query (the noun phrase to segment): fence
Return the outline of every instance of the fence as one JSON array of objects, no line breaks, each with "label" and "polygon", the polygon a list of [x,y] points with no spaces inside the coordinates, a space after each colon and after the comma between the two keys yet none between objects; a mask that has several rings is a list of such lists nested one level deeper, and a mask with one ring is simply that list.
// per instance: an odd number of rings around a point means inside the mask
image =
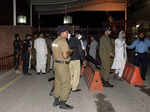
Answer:
[{"label": "fence", "polygon": [[12,67],[13,69],[14,63],[14,56],[12,55],[8,55],[10,56],[6,56],[0,57],[0,72],[5,72],[11,69]]}]

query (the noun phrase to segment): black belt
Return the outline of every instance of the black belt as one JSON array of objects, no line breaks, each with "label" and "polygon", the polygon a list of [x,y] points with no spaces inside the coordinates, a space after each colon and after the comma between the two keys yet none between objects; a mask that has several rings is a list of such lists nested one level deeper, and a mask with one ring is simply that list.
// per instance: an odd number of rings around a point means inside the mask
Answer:
[{"label": "black belt", "polygon": [[56,63],[67,64],[71,63],[68,61],[55,60]]}]

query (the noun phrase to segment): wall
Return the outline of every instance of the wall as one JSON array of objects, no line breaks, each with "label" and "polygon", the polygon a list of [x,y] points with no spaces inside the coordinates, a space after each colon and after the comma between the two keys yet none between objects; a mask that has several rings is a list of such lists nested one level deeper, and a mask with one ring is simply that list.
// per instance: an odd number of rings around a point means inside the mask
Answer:
[{"label": "wall", "polygon": [[32,28],[29,26],[14,26],[16,27],[12,26],[0,26],[0,57],[5,56],[7,56],[13,54],[13,45],[14,35],[15,33],[19,33],[21,38],[24,39],[25,35],[25,34],[30,33],[31,35],[32,31]]}]

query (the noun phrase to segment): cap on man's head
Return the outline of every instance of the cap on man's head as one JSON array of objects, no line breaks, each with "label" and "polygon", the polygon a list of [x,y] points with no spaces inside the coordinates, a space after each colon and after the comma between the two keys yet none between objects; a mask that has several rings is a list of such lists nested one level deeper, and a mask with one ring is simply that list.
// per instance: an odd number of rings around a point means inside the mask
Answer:
[{"label": "cap on man's head", "polygon": [[110,30],[111,31],[112,30],[110,25],[106,25],[104,29],[104,31]]},{"label": "cap on man's head", "polygon": [[67,26],[63,26],[59,28],[58,29],[57,34],[59,35],[63,32],[68,31],[68,27]]},{"label": "cap on man's head", "polygon": [[143,33],[144,35],[144,31],[145,30],[141,29],[138,31],[138,35],[139,34]]}]

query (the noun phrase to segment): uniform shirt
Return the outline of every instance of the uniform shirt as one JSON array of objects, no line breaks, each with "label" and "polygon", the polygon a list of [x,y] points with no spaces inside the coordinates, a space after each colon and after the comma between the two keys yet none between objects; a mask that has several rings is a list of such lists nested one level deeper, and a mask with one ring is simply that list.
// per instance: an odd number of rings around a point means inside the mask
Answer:
[{"label": "uniform shirt", "polygon": [[69,52],[70,50],[70,49],[67,42],[65,38],[58,37],[57,40],[56,38],[52,44],[52,50],[54,58],[54,60],[67,61],[69,61],[69,57],[68,59],[65,59],[62,55],[63,52]]},{"label": "uniform shirt", "polygon": [[150,47],[150,40],[146,38],[145,37],[144,41],[139,41],[141,40],[137,39],[129,46],[128,45],[128,49],[134,49],[135,47],[136,52],[139,53],[143,53],[148,52],[148,48]]},{"label": "uniform shirt", "polygon": [[105,35],[103,35],[100,40],[100,44],[98,45],[100,45],[99,50],[99,54],[100,58],[110,58],[110,53],[114,53],[114,47],[111,40],[109,36]]}]

